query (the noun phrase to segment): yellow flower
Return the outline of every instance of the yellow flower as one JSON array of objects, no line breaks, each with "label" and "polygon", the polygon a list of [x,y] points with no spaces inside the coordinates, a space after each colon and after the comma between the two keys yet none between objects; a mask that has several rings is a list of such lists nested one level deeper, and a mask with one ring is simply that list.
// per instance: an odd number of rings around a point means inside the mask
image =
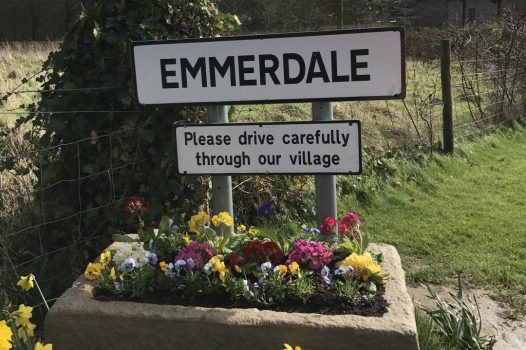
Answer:
[{"label": "yellow flower", "polygon": [[242,269],[237,265],[235,265],[234,268],[237,273],[242,273]]},{"label": "yellow flower", "polygon": [[202,235],[205,227],[209,225],[210,221],[210,218],[208,214],[203,211],[200,211],[199,213],[191,217],[190,221],[188,223],[189,230],[194,233],[198,235]]},{"label": "yellow flower", "polygon": [[229,227],[233,225],[233,219],[228,212],[221,212],[217,215],[212,216],[212,222],[215,227],[217,227],[221,225],[222,224],[226,226],[227,227]]},{"label": "yellow flower", "polygon": [[85,271],[84,275],[86,279],[91,281],[92,280],[96,279],[101,273],[102,265],[99,263],[89,263]]},{"label": "yellow flower", "polygon": [[52,344],[50,344],[44,345],[39,342],[37,342],[35,346],[34,350],[52,350]]},{"label": "yellow flower", "polygon": [[242,232],[246,231],[246,226],[241,224],[241,225],[238,226],[237,229],[238,232]]},{"label": "yellow flower", "polygon": [[213,265],[211,271],[213,272],[217,272],[219,273],[219,277],[222,282],[224,282],[226,277],[227,269],[224,263],[220,260],[220,256],[216,255],[209,260],[209,264]]},{"label": "yellow flower", "polygon": [[279,270],[279,273],[282,275],[286,275],[287,273],[287,266],[285,265],[280,265],[278,266]]},{"label": "yellow flower", "polygon": [[13,334],[11,328],[7,325],[6,321],[0,321],[0,350],[8,350],[12,348],[12,347],[11,343]]},{"label": "yellow flower", "polygon": [[190,238],[188,234],[186,234],[182,236],[182,239],[186,246],[188,246],[190,243]]},{"label": "yellow flower", "polygon": [[110,262],[111,258],[111,252],[109,251],[104,251],[100,256],[100,262],[102,265],[103,266],[107,265]]},{"label": "yellow flower", "polygon": [[248,233],[253,236],[257,234],[258,232],[257,228],[256,230],[252,225],[249,229]]},{"label": "yellow flower", "polygon": [[20,286],[23,290],[27,292],[28,291],[34,286],[34,275],[32,274],[27,275],[29,276],[21,276],[20,280],[18,281],[17,286]]},{"label": "yellow flower", "polygon": [[18,337],[24,340],[26,340],[30,337],[34,337],[34,330],[36,327],[36,325],[31,323],[32,322],[28,322],[20,327],[18,330]]},{"label": "yellow flower", "polygon": [[27,324],[32,316],[33,307],[26,306],[23,304],[21,304],[18,310],[14,312],[12,316],[15,320],[16,327],[17,326],[23,325]]},{"label": "yellow flower", "polygon": [[168,265],[166,262],[163,261],[159,263],[159,265],[160,269],[164,272],[166,272]]},{"label": "yellow flower", "polygon": [[285,343],[284,346],[286,347],[282,350],[302,350],[300,346],[296,346],[293,348],[288,344]]},{"label": "yellow flower", "polygon": [[365,281],[369,279],[371,275],[380,273],[381,269],[380,265],[373,261],[372,257],[367,253],[360,255],[353,253],[346,258],[342,263],[341,266],[346,267],[351,266],[353,269],[353,275]]},{"label": "yellow flower", "polygon": [[292,263],[288,265],[288,268],[291,273],[291,274],[295,275],[299,273],[300,272],[300,268],[298,263],[296,262],[292,262]]},{"label": "yellow flower", "polygon": [[115,281],[117,277],[116,276],[115,268],[113,266],[110,273],[110,275],[109,275],[112,281]]}]

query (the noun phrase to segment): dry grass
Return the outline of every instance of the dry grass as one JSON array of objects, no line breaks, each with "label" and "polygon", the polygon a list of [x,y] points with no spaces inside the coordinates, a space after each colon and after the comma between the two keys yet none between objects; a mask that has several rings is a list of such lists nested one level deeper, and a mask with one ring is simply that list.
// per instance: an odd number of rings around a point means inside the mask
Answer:
[{"label": "dry grass", "polygon": [[[20,86],[22,79],[30,77],[38,73],[41,69],[42,64],[46,59],[50,52],[58,49],[58,43],[54,42],[0,42],[0,97],[18,87],[19,91],[38,89],[39,83],[34,79],[30,79],[27,83]],[[0,105],[0,111],[5,111],[18,108],[22,104],[26,104],[31,102],[38,96],[33,93],[22,93],[10,96],[4,105]],[[16,119],[16,115],[0,115],[0,125],[5,124],[10,124]]]},{"label": "dry grass", "polygon": [[[13,163],[14,167],[10,170],[0,170],[0,234],[10,232],[14,226],[19,225],[28,209],[30,203],[33,199],[32,193],[36,180],[35,176],[27,174],[27,169],[31,167],[31,145],[23,137],[24,129],[12,130],[4,136],[0,136],[0,159],[4,164]],[[50,52],[57,49],[58,44],[54,42],[16,42],[12,43],[4,42],[0,44],[0,98],[15,89],[19,91],[35,90],[39,88],[39,83],[34,79],[29,79],[27,83],[22,84],[22,79],[30,77],[40,72],[42,64],[48,56]],[[12,94],[0,108],[0,112],[5,113],[18,108],[23,104],[27,104],[38,98],[38,94],[31,93]],[[2,114],[0,118],[0,126],[11,126],[16,121],[17,115]]]}]

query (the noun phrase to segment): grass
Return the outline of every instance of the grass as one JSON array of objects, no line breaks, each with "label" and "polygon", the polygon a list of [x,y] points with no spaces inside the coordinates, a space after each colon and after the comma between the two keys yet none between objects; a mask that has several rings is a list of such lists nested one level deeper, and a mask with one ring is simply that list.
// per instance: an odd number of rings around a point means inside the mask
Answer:
[{"label": "grass", "polygon": [[[517,317],[526,315],[526,193],[524,174],[526,170],[526,132],[522,130],[512,134],[499,134],[486,137],[476,142],[462,144],[453,157],[436,155],[425,165],[407,165],[399,168],[397,175],[403,183],[401,187],[387,185],[384,191],[374,197],[369,205],[361,208],[364,229],[373,235],[375,241],[393,244],[399,250],[409,281],[440,284],[451,283],[457,272],[461,272],[465,280],[493,291],[495,297],[510,305],[510,316]],[[353,208],[359,206],[355,199],[348,197],[344,207]],[[423,170],[425,166],[425,176],[419,178],[411,175]]]},{"label": "grass", "polygon": [[[28,78],[39,72],[44,61],[48,56],[51,51],[57,49],[58,45],[56,42],[0,42],[0,99],[6,92],[10,92],[18,86],[24,78]],[[35,94],[31,93],[24,93],[10,96],[6,103],[0,106],[0,112],[18,108],[22,104],[26,104],[32,102],[35,98]],[[33,78],[26,83],[19,90],[33,90],[38,89],[39,85]],[[16,119],[16,115],[0,115],[0,124],[10,124]]]}]

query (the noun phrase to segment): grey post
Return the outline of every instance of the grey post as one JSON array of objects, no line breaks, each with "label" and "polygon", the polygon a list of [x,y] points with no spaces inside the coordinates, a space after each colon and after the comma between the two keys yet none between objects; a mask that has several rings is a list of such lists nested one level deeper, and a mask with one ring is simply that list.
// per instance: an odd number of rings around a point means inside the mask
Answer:
[{"label": "grey post", "polygon": [[[217,214],[220,212],[227,212],[233,217],[232,191],[231,176],[222,176],[211,176],[212,180],[212,210],[213,214]],[[216,106],[208,106],[208,123],[212,124],[223,123],[228,123],[228,107],[223,105]],[[231,229],[233,230],[233,225]]]},{"label": "grey post", "polygon": [[[336,175],[315,175],[316,199],[316,215],[318,224],[321,224],[326,217],[336,217],[337,212],[336,197]],[[312,121],[329,121],[333,120],[333,107],[332,102],[312,102]]]}]

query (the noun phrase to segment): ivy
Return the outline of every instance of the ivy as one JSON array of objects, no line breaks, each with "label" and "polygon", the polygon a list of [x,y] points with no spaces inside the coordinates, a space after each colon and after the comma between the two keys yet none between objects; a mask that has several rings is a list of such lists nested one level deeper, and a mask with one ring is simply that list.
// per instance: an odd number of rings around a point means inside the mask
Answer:
[{"label": "ivy", "polygon": [[[179,177],[176,173],[176,158],[174,144],[173,124],[180,121],[197,122],[204,116],[200,109],[183,107],[143,107],[134,105],[129,51],[131,41],[210,37],[227,34],[238,27],[237,17],[219,11],[213,2],[205,0],[95,0],[84,7],[78,19],[64,39],[58,51],[51,54],[43,66],[44,73],[38,77],[44,91],[41,100],[29,107],[31,113],[17,122],[31,126],[31,131],[26,135],[41,151],[36,154],[33,171],[39,178],[38,187],[45,187],[35,202],[36,224],[57,221],[40,227],[40,237],[46,237],[38,242],[29,235],[23,241],[25,249],[17,259],[22,262],[40,254],[70,246],[74,247],[38,259],[27,268],[44,280],[65,271],[74,276],[85,262],[109,242],[114,225],[124,223],[119,212],[120,200],[139,193],[147,199],[151,204],[150,220],[164,213],[186,215],[206,198],[207,183],[197,177]],[[51,296],[61,291],[71,280],[61,278],[61,283],[55,284]],[[86,111],[90,112],[55,113],[55,111]]]}]

